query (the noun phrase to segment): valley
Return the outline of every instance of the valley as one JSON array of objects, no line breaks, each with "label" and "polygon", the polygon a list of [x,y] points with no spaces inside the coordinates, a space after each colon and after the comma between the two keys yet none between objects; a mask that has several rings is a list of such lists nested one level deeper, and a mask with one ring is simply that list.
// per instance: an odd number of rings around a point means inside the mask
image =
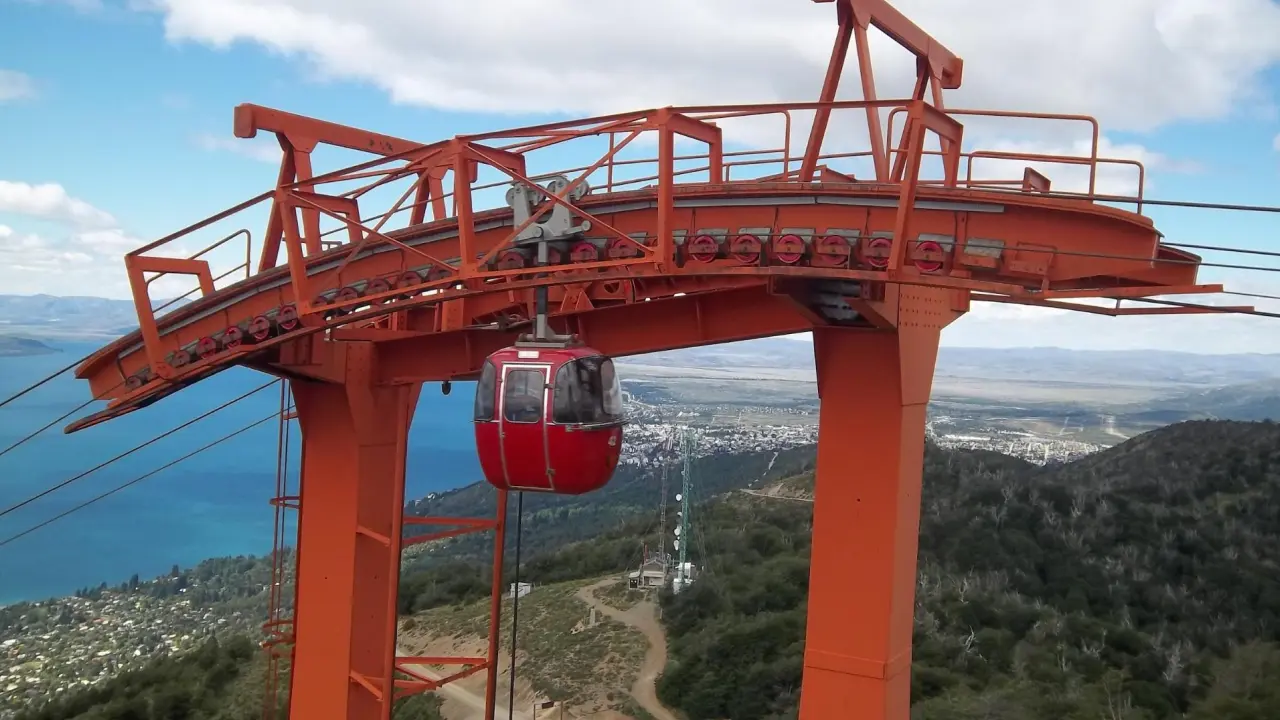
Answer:
[{"label": "valley", "polygon": [[[751,596],[750,581],[724,569],[776,562],[757,550],[740,557],[733,536],[757,537],[752,524],[782,522],[782,537],[750,540],[800,549],[813,496],[812,473],[819,405],[813,380],[811,348],[803,339],[778,338],[619,360],[630,425],[622,465],[610,486],[588,497],[528,496],[525,506],[522,578],[534,584],[524,620],[547,630],[521,641],[517,710],[538,698],[566,703],[572,716],[660,718],[659,707],[678,713],[727,712],[737,718],[772,718],[793,704],[783,686],[796,679],[791,651],[759,659],[792,680],[760,686],[772,694],[746,706],[722,707],[683,684],[700,661],[689,654],[693,646],[721,640],[691,640],[677,618],[687,602],[712,603],[697,613],[738,601],[702,596],[711,587]],[[1208,463],[1215,446],[1274,425],[1192,421],[1203,419],[1263,420],[1280,416],[1280,365],[1274,356],[1211,356],[1180,353],[1086,353],[1045,348],[1022,350],[944,348],[939,359],[928,422],[929,455],[921,553],[929,534],[968,518],[1012,512],[960,499],[955,472],[1025,488],[1042,487],[1024,512],[1061,514],[1058,479],[1070,475],[1089,478],[1087,498],[1104,508],[1125,502],[1126,482],[1138,482],[1136,492],[1174,498],[1179,491],[1156,479],[1154,448],[1185,441]],[[163,576],[85,588],[75,596],[0,607],[0,718],[8,719],[36,698],[85,697],[84,692],[114,693],[116,678],[170,664],[255,634],[265,611],[269,567],[262,557],[217,558]],[[400,609],[405,649],[461,651],[478,643],[476,624],[488,585],[489,544],[485,537],[471,536],[409,549],[404,556]],[[645,546],[660,542],[658,476],[664,467],[676,475],[680,459],[669,443],[681,427],[694,429],[695,562],[709,571],[688,595],[638,597],[617,588],[623,572],[637,568]],[[464,472],[407,504],[411,515],[483,516],[494,511],[492,490]],[[453,454],[466,454],[469,385],[448,398],[424,397],[427,428]],[[474,679],[447,692],[414,700],[397,718],[472,720],[476,687]],[[921,582],[1004,583],[970,556],[922,567]],[[922,685],[921,707],[960,712],[966,703],[995,702],[979,685],[968,700],[949,682]],[[668,660],[655,672],[644,627],[617,620],[646,603],[660,616]],[[1265,494],[1273,473],[1267,460],[1240,460],[1240,450],[1224,466]],[[783,612],[759,628],[737,617],[730,625],[796,641],[796,616]],[[426,443],[411,450],[410,483],[433,466],[442,446]],[[259,705],[261,688],[242,674],[226,688],[244,708]],[[1271,557],[1253,534],[1230,541],[1233,556]],[[1230,649],[1196,646],[1202,674],[1231,657]],[[803,557],[776,561],[788,582],[804,587]],[[1205,700],[1197,689],[1165,684],[1186,708]],[[1059,531],[1046,519],[1031,536],[1042,549]],[[40,356],[9,358],[37,378]],[[1061,623],[1080,607],[1077,599],[1045,622]],[[945,672],[962,678],[975,671],[967,660]],[[245,455],[265,455],[271,446],[259,439]],[[39,343],[57,352],[63,341],[48,336]],[[587,593],[617,612],[595,611]],[[41,398],[38,412],[63,411]],[[994,536],[973,538],[977,545],[1004,542]],[[1202,521],[1197,509],[1184,518],[1191,526]],[[1180,441],[1162,440],[1179,432],[1193,434]],[[1095,542],[1068,534],[1064,543]],[[1001,665],[998,671],[1016,679],[1017,671]]]},{"label": "valley", "polygon": [[[1129,709],[1122,717],[1158,720],[1221,718],[1225,707],[1249,720],[1269,718],[1280,696],[1248,680],[1280,662],[1280,635],[1269,618],[1280,612],[1275,569],[1280,554],[1271,509],[1280,499],[1280,424],[1195,420],[1152,431],[1085,458],[1045,467],[985,450],[926,447],[913,679],[914,712],[927,720],[1095,718],[1116,700]],[[641,594],[618,585],[638,565],[643,547],[662,533],[654,506],[652,473],[624,474],[597,496],[526,504],[523,579],[533,587],[521,600],[516,691],[518,712],[540,700],[564,704],[567,718],[664,718],[646,707],[669,709],[675,717],[773,720],[794,714],[803,647],[813,447],[777,453],[772,463],[754,456],[709,456],[698,460],[691,557],[703,571],[686,592]],[[473,652],[484,644],[488,564],[473,543],[458,537],[406,561],[401,585],[400,642],[406,652]],[[260,560],[217,561],[174,576],[102,591],[117,606],[129,606],[129,598],[158,597],[203,577],[203,594],[186,598],[216,618],[264,602],[265,584],[235,579],[260,577]],[[474,718],[475,679],[396,710],[396,719],[467,720]],[[492,494],[475,485],[414,503],[414,513],[482,514]],[[245,711],[228,720],[250,720],[262,698],[262,685],[248,681],[253,661],[246,657],[218,701]],[[150,685],[125,673],[90,683],[100,699],[150,697]],[[22,720],[88,720],[93,716],[58,711],[89,691],[68,691],[47,710],[15,715]],[[647,679],[659,656],[642,617],[658,610],[666,657],[650,698]],[[207,652],[207,638],[188,652],[151,661],[152,676],[180,672],[181,658]],[[508,683],[511,601],[504,600],[502,683]],[[10,629],[33,610],[10,608]],[[31,652],[27,634],[7,652]],[[229,649],[245,629],[220,634]],[[198,692],[179,682],[166,693]]]},{"label": "valley", "polygon": [[[1197,419],[1261,420],[1280,417],[1280,355],[1203,355],[1149,351],[1096,352],[1041,348],[1003,350],[943,347],[940,352],[929,409],[928,437],[944,447],[992,450],[1038,463],[1066,462],[1113,445],[1126,438],[1178,421]],[[819,407],[812,365],[811,344],[804,339],[778,338],[675,351],[618,361],[637,421],[659,425],[686,424],[702,428],[716,445],[732,452],[815,441]],[[639,447],[649,447],[660,433],[650,429],[637,429]]]}]

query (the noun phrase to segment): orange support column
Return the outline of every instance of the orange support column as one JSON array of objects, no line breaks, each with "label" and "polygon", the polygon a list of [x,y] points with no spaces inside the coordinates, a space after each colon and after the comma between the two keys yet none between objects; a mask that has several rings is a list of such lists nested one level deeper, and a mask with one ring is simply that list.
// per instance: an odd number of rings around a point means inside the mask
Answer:
[{"label": "orange support column", "polygon": [[303,440],[298,559],[295,654],[290,695],[290,717],[299,720],[387,720],[392,709],[397,603],[407,433],[420,385],[376,386],[376,352],[372,344],[351,342],[342,347],[344,384],[294,380],[292,386]]},{"label": "orange support column", "polygon": [[909,715],[911,651],[926,408],[937,354],[939,329],[901,320],[897,330],[878,331],[819,328],[814,331],[815,358],[821,404],[806,645],[800,714],[801,720],[861,719],[872,720],[907,720]]}]

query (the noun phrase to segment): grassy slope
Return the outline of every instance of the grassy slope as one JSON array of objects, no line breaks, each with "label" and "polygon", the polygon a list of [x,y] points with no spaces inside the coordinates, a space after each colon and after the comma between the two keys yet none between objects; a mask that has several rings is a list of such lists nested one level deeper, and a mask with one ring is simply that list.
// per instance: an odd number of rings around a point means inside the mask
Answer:
[{"label": "grassy slope", "polygon": [[[599,616],[594,626],[589,625],[589,606],[573,596],[578,590],[599,580],[592,578],[539,586],[519,600],[518,676],[527,679],[541,698],[567,702],[576,710],[597,711],[606,707],[621,708],[638,671],[648,644],[640,633],[618,622]],[[431,609],[413,615],[410,629],[402,632],[402,646],[417,649],[445,642],[474,647],[483,644],[488,632],[488,601],[477,601]],[[500,648],[510,647],[511,600],[503,601],[504,624],[501,631]]]},{"label": "grassy slope", "polygon": [[[1280,639],[1280,519],[1280,425],[1195,421],[1151,433],[1089,458],[1045,470],[995,453],[929,450],[926,454],[913,692],[921,718],[1092,718],[1108,698],[1126,697],[1134,708],[1125,719],[1230,717],[1239,720],[1280,716],[1247,714],[1280,688],[1280,658],[1273,643]],[[809,504],[735,494],[732,500],[697,509],[706,558],[695,543],[693,559],[712,571],[690,591],[665,603],[673,660],[662,686],[664,700],[698,717],[783,718],[794,710],[803,642]],[[637,498],[654,492],[654,481],[635,478],[629,487],[592,505],[586,498],[531,509],[552,532],[542,551],[527,551],[527,576],[545,584],[590,577],[627,566],[653,527]],[[570,597],[574,583],[541,588],[522,610],[522,646],[546,663],[529,663],[524,673],[548,692],[569,694],[598,667],[609,651],[565,640],[586,610]],[[484,606],[440,608],[419,617],[423,625],[478,629]],[[749,462],[724,465],[720,476],[706,467],[707,485],[730,490],[760,476]],[[774,470],[795,475],[812,459],[798,451]],[[812,480],[802,477],[780,484],[789,493],[807,493]],[[598,631],[603,645],[628,641],[605,626]],[[455,591],[436,585],[430,603],[449,602]],[[592,537],[607,518],[605,536],[562,546],[563,537]],[[466,546],[441,552],[474,566]],[[605,683],[623,689],[630,683],[620,675]],[[448,501],[463,510],[465,495]]]}]

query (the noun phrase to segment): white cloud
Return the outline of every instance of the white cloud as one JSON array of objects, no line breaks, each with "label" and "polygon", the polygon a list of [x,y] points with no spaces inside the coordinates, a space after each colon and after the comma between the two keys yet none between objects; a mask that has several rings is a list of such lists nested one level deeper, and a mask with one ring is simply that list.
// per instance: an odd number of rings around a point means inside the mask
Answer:
[{"label": "white cloud", "polygon": [[[668,104],[810,99],[816,95],[834,33],[834,5],[772,0],[653,0],[643,3],[590,3],[583,0],[548,0],[533,11],[512,12],[507,0],[474,0],[463,3],[423,3],[418,0],[221,0],[154,0],[150,5],[163,15],[167,37],[225,48],[241,40],[301,59],[320,77],[364,81],[382,88],[397,102],[469,111],[602,113]],[[1280,9],[1271,0],[1081,0],[1067,4],[1058,0],[898,0],[897,7],[966,60],[965,85],[950,104],[965,107],[994,107],[1095,114],[1117,129],[1148,129],[1173,120],[1221,118],[1241,101],[1268,102],[1256,84],[1262,70],[1280,58]],[[915,62],[876,33],[875,50],[881,96],[902,97]]]},{"label": "white cloud", "polygon": [[[0,226],[0,278],[6,293],[17,294],[43,293],[73,295],[100,295],[114,297],[128,297],[127,287],[121,254],[109,247],[97,244],[91,236],[98,233],[63,232],[46,234],[18,231],[6,226]],[[129,250],[140,245],[140,241],[134,241]]]},{"label": "white cloud", "polygon": [[[585,0],[550,0],[533,11],[512,13],[506,0],[424,4],[416,0],[221,0],[147,0],[134,6],[162,16],[167,39],[226,49],[244,42],[299,61],[311,78],[360,81],[382,89],[394,102],[452,110],[515,114],[542,113],[599,114],[666,105],[812,100],[817,96],[835,33],[835,6],[794,0],[653,0],[643,3],[590,3]],[[1280,7],[1270,0],[1082,0],[1065,4],[1059,0],[896,0],[897,7],[966,60],[964,87],[947,95],[948,106],[1097,115],[1106,131],[1142,131],[1180,120],[1222,119],[1243,107],[1263,108],[1273,101],[1260,87],[1264,71],[1280,60]],[[1009,148],[1088,155],[1089,126],[1077,122],[964,117],[967,150]],[[871,38],[880,98],[899,98],[909,94],[916,61],[876,31]],[[779,147],[781,123],[753,118],[720,121],[728,138],[757,147]],[[824,151],[866,150],[864,118],[858,111],[842,111],[833,120]],[[1157,163],[1161,170],[1188,169],[1135,143],[1110,143],[1104,135],[1100,154]],[[1136,187],[1136,169],[1108,164],[1098,173],[1098,192],[1130,195]],[[1061,190],[1084,190],[1087,172],[1080,166],[1034,164]],[[1000,180],[1020,180],[1026,162],[982,161]],[[795,112],[791,144],[794,155],[805,145],[811,113]],[[856,63],[851,57],[840,92],[846,99],[859,97]],[[265,159],[267,154],[220,138],[205,145]],[[831,161],[832,167],[867,178],[869,161]],[[759,173],[777,172],[777,166],[757,166]],[[926,163],[925,176],[939,177]]]},{"label": "white cloud", "polygon": [[281,159],[281,151],[279,147],[274,141],[264,137],[253,139],[227,138],[205,133],[194,136],[194,142],[203,149],[209,151],[222,151],[229,152],[261,162],[278,164]]},{"label": "white cloud", "polygon": [[40,4],[63,5],[67,6],[79,12],[89,12],[98,11],[104,9],[104,5],[103,0],[24,0],[30,4]]},{"label": "white cloud", "polygon": [[[19,294],[42,293],[69,295],[92,295],[120,298],[130,297],[122,256],[143,245],[145,241],[126,232],[111,214],[69,194],[62,185],[55,183],[34,184],[0,180],[0,219],[8,221],[0,224],[0,285],[6,293]],[[154,297],[166,297],[189,290],[193,284],[190,278],[174,276],[161,278],[152,284],[151,292]],[[38,231],[20,229],[32,220],[44,222],[49,229]],[[183,248],[173,248],[167,255],[180,256]]]},{"label": "white cloud", "polygon": [[[141,246],[145,242],[138,238],[129,237],[119,230],[44,234],[19,232],[5,226],[0,226],[0,284],[7,294],[87,295],[123,299],[131,298],[123,261],[124,254]],[[173,297],[192,290],[196,282],[188,276],[175,275],[158,278],[148,287],[152,299]]]},{"label": "white cloud", "polygon": [[[639,4],[548,0],[535,9],[512,12],[509,0],[427,3],[416,0],[219,0],[131,0],[130,7],[162,16],[167,39],[226,49],[242,42],[297,60],[317,79],[358,81],[377,87],[398,103],[464,111],[596,114],[664,105],[810,100],[817,96],[835,30],[834,5],[793,0],[651,0]],[[895,0],[894,5],[966,60],[964,88],[948,94],[948,105],[1097,115],[1107,131],[1144,131],[1174,122],[1223,119],[1244,108],[1268,108],[1274,101],[1260,90],[1263,73],[1280,60],[1280,7],[1271,0],[952,0]],[[1100,344],[1203,345],[1203,337],[1244,345],[1280,341],[1273,319],[1209,317],[1106,318],[1012,306],[982,304],[947,333],[952,344]],[[1079,131],[1064,123],[1009,123],[967,119],[966,143],[1010,151],[1073,154],[1087,152]],[[909,92],[915,61],[876,32],[872,37],[880,97],[901,97]],[[1104,139],[1100,154],[1142,160],[1150,169],[1185,171],[1178,161],[1132,143]],[[197,136],[199,146],[275,161],[279,153],[242,140]],[[1054,189],[1081,190],[1085,183],[1082,167],[1030,163],[1052,179]],[[1131,168],[1109,168],[1099,173],[1098,192],[1126,194],[1135,187]],[[1026,162],[987,161],[976,177],[1020,178]],[[852,113],[834,121],[831,129],[850,135],[864,127]],[[851,58],[841,95],[857,98],[856,70]],[[764,136],[760,126],[745,125],[732,136],[754,140]],[[808,128],[797,115],[793,147],[801,147]],[[837,136],[826,150],[849,149]]]},{"label": "white cloud", "polygon": [[[982,158],[971,160],[973,180],[977,181],[985,179],[1021,179],[1024,167],[1030,167],[1050,179],[1052,191],[1089,192],[1089,166],[1056,162]],[[1134,143],[1116,144],[1104,136],[1099,139],[1098,154],[1102,159],[1140,162],[1148,174],[1153,170],[1184,171],[1194,169]],[[1092,150],[1091,141],[1084,139],[1062,144],[1040,141],[994,140],[983,145],[984,149],[1000,152],[1047,156],[1053,155],[1080,158],[1088,157]],[[1103,195],[1135,196],[1139,188],[1139,167],[1126,163],[1107,162],[1099,164],[1094,180],[1094,192]]]},{"label": "white cloud", "polygon": [[46,183],[35,185],[29,183],[0,180],[0,211],[71,224],[79,227],[100,228],[116,226],[116,220],[112,215],[68,194],[60,184]]},{"label": "white cloud", "polygon": [[0,103],[26,98],[35,94],[35,84],[29,76],[21,72],[0,68]]},{"label": "white cloud", "polygon": [[[225,49],[244,42],[299,60],[314,78],[362,81],[384,90],[394,102],[463,111],[593,114],[664,105],[809,100],[817,95],[835,32],[835,5],[790,0],[656,0],[641,4],[551,0],[534,12],[511,13],[506,0],[424,4],[414,0],[369,0],[355,5],[345,0],[147,0],[134,7],[162,15],[167,38]],[[1280,60],[1280,7],[1270,0],[1149,0],[1061,2],[1057,0],[897,0],[896,6],[966,60],[964,87],[948,95],[948,105],[1098,115],[1107,130],[1147,130],[1176,120],[1223,119],[1243,104],[1266,105],[1272,101],[1259,87],[1263,71]],[[1088,126],[1078,123],[966,117],[966,147],[1088,155]],[[871,36],[880,97],[907,95],[916,62],[877,31]],[[865,149],[865,124],[857,111],[846,111],[833,122],[826,152]],[[728,137],[760,146],[778,147],[781,129],[762,119],[721,120]],[[1162,170],[1188,169],[1135,143],[1114,144],[1102,137],[1100,155],[1140,160]],[[1108,164],[1099,171],[1097,191],[1128,195],[1136,189],[1135,168]],[[1032,163],[1061,190],[1085,189],[1087,171],[1081,166]],[[200,145],[267,160],[267,149],[219,137],[201,137]],[[979,161],[1001,180],[1021,178],[1025,162]],[[798,112],[793,129],[793,153],[804,145],[809,114]],[[841,90],[845,97],[857,97],[856,61],[851,59]],[[832,166],[866,177],[869,163],[835,161]]]},{"label": "white cloud", "polygon": [[[945,331],[944,342],[949,345],[995,347],[1056,346],[1096,350],[1146,348],[1210,353],[1260,352],[1280,353],[1280,319],[1227,313],[1180,315],[1111,317],[1093,314],[1027,306],[974,302],[970,312]],[[1280,274],[1206,268],[1200,282],[1224,284],[1227,291],[1280,297]],[[1212,306],[1252,306],[1261,311],[1280,314],[1280,300],[1222,294],[1160,297],[1155,299]],[[1149,304],[1125,301],[1124,307],[1153,307]],[[1092,301],[1088,304],[1113,304],[1113,302]]]},{"label": "white cloud", "polygon": [[1273,149],[1280,151],[1280,133],[1273,140]]}]

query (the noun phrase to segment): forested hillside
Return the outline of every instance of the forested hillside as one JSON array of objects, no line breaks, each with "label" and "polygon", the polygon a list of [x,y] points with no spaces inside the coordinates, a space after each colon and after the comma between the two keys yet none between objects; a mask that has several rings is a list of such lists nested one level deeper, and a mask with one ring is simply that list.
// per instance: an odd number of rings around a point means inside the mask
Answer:
[{"label": "forested hillside", "polygon": [[210,640],[198,649],[179,658],[166,658],[155,661],[143,669],[123,674],[99,686],[53,700],[36,711],[19,714],[18,720],[200,720],[217,718],[228,720],[256,720],[261,717],[264,698],[265,659],[251,641],[243,636],[224,641]]},{"label": "forested hillside", "polygon": [[[1172,720],[1274,720],[1280,713],[1280,424],[1199,421],[1163,428],[1074,463],[1044,468],[994,453],[926,448],[913,675],[913,720]],[[658,690],[665,703],[701,720],[794,718],[802,667],[811,503],[732,492],[695,508],[691,558],[707,571],[685,594],[662,597],[671,658]],[[636,566],[642,544],[656,536],[656,480],[632,475],[594,497],[528,499],[523,578],[540,583],[591,577]],[[440,545],[408,571],[401,586],[402,613],[475,599],[488,592],[488,540]],[[780,456],[767,474],[771,455],[710,459],[697,470],[703,498],[767,476],[792,475],[784,484],[789,493],[804,492],[811,482],[812,448]],[[484,515],[482,488],[469,488],[418,506],[418,512]],[[136,680],[117,686],[122,698],[144,683]],[[227,568],[211,563],[202,572],[218,578]],[[69,715],[77,720],[124,715]],[[244,602],[241,592],[227,592],[227,599]]]},{"label": "forested hillside", "polygon": [[[258,720],[262,719],[266,695],[266,657],[249,638],[238,636],[222,641],[210,640],[196,650],[183,656],[158,659],[143,669],[125,673],[103,684],[52,700],[38,709],[19,714],[15,720]],[[393,720],[441,720],[439,699],[428,693],[398,700],[393,715]],[[276,717],[287,718],[287,684],[282,683],[276,698]]]},{"label": "forested hillside", "polygon": [[[920,720],[1092,718],[1275,718],[1280,717],[1280,626],[1276,621],[1280,608],[1280,503],[1280,424],[1191,422],[1159,430],[1084,460],[1043,471],[998,455],[929,450],[926,456],[913,674],[914,716]],[[801,671],[808,550],[808,505],[745,496],[717,506],[701,520],[711,573],[683,595],[663,598],[673,660],[659,685],[663,700],[699,718],[792,718]]]},{"label": "forested hillside", "polygon": [[[923,500],[913,690],[917,718],[1151,718],[1280,718],[1280,698],[1267,695],[1280,678],[1276,613],[1280,612],[1280,515],[1280,425],[1264,423],[1189,422],[1159,430],[1077,462],[1044,469],[997,453],[927,449]],[[811,505],[737,494],[699,509],[693,557],[710,572],[686,594],[664,599],[673,660],[660,686],[665,701],[697,718],[785,718],[794,712],[801,670]],[[650,512],[590,540],[536,556],[524,566],[524,579],[550,582],[635,567],[640,544],[654,535]],[[473,563],[443,564],[408,575],[401,596],[404,611],[474,598],[487,592],[487,570]],[[812,483],[803,475],[786,483],[793,492]],[[789,468],[804,467],[812,458],[797,452]],[[571,515],[561,519],[565,535],[574,534]]]},{"label": "forested hillside", "polygon": [[[588,495],[574,496],[527,493],[524,499],[523,551],[526,558],[552,551],[565,545],[615,530],[638,517],[656,517],[660,499],[660,480],[663,464],[652,463],[646,467],[622,466],[607,487]],[[692,468],[696,483],[695,497],[704,500],[755,481],[764,482],[812,469],[815,449],[809,446],[782,451],[711,455],[695,460]],[[495,512],[495,494],[487,483],[478,483],[409,504],[408,514],[453,517],[492,517]],[[448,560],[488,563],[492,553],[492,540],[488,534],[474,534],[452,540],[442,549],[407,559],[404,570],[408,573]],[[669,502],[680,482],[678,459],[665,464],[670,477]],[[508,552],[514,551],[514,536],[508,533]],[[508,516],[514,519],[514,497]]]}]

